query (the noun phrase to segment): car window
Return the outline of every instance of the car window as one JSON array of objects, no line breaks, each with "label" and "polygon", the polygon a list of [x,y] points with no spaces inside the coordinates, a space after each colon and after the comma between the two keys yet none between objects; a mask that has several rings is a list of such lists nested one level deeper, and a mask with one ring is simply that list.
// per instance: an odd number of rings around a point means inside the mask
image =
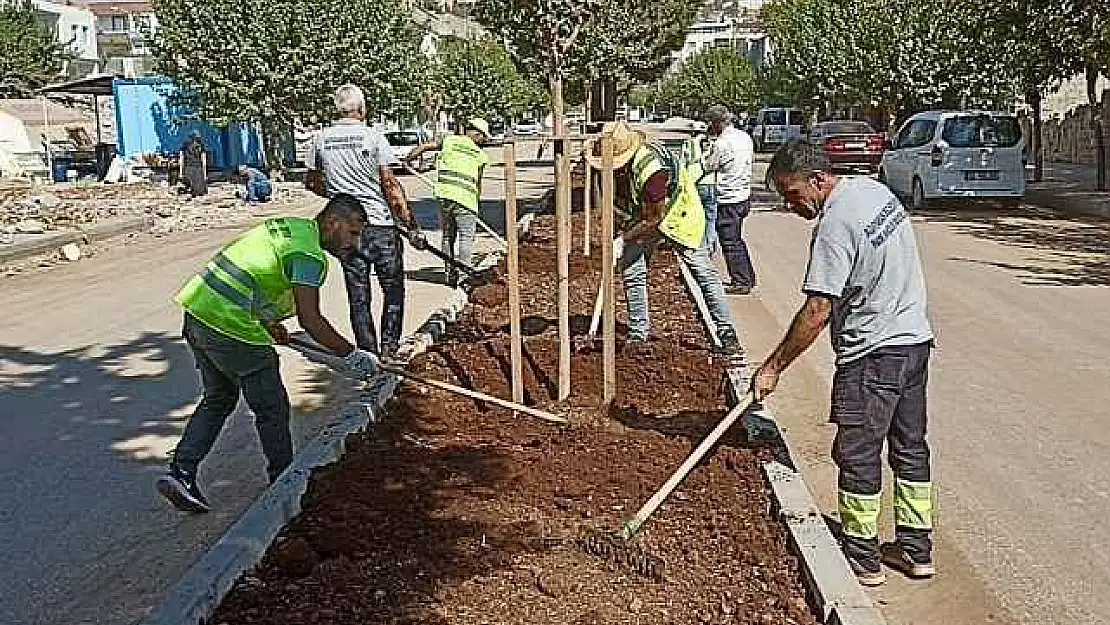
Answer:
[{"label": "car window", "polygon": [[871,134],[875,132],[871,128],[866,122],[829,122],[829,123],[820,124],[826,134],[833,135],[860,134]]},{"label": "car window", "polygon": [[916,122],[909,122],[904,125],[898,134],[895,143],[895,147],[900,148],[909,147],[911,133],[913,132]]},{"label": "car window", "polygon": [[1021,140],[1021,128],[1016,118],[1008,116],[968,115],[950,118],[945,123],[942,138],[952,147],[962,148],[973,147],[1014,147]]},{"label": "car window", "polygon": [[899,135],[898,148],[914,148],[923,146],[929,143],[933,138],[936,130],[937,122],[933,120],[916,120],[902,131]]},{"label": "car window", "polygon": [[785,125],[787,117],[786,115],[786,111],[779,109],[774,110],[769,110],[764,113],[764,125]]},{"label": "car window", "polygon": [[791,110],[793,111],[789,111],[789,125],[796,126],[800,126],[804,125],[804,113],[801,111]]},{"label": "car window", "polygon": [[413,146],[420,143],[420,138],[418,134],[414,132],[391,132],[386,134],[387,142],[392,146]]}]

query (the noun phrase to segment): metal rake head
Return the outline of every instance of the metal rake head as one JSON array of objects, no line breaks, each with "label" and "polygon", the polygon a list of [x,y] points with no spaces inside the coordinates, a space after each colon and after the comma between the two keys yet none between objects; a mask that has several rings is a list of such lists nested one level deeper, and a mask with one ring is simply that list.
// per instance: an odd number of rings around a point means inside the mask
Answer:
[{"label": "metal rake head", "polygon": [[663,581],[665,577],[665,560],[649,553],[639,544],[630,542],[616,535],[604,533],[595,533],[582,537],[579,541],[581,547],[586,553],[615,565],[632,571],[644,577],[657,581]]}]

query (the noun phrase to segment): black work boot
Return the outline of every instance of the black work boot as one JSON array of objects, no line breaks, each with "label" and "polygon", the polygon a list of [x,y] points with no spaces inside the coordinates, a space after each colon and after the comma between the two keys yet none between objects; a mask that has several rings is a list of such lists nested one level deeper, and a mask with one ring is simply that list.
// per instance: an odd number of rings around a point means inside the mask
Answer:
[{"label": "black work boot", "polygon": [[157,480],[156,485],[157,490],[179,510],[184,511],[201,513],[210,511],[210,505],[202,494],[196,481],[196,476],[171,464],[169,472]]}]

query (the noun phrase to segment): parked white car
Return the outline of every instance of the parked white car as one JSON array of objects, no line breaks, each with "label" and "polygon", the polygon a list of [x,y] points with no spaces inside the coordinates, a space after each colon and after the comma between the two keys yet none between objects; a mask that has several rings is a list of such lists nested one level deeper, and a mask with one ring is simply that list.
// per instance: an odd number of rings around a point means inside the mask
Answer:
[{"label": "parked white car", "polygon": [[534,119],[522,119],[513,126],[513,133],[516,135],[538,135],[542,130],[541,124]]},{"label": "parked white car", "polygon": [[914,115],[903,124],[885,152],[880,167],[879,176],[896,194],[910,198],[911,208],[923,208],[933,199],[959,197],[968,198],[1002,198],[1017,203],[1025,194],[1024,140],[1019,120],[1012,114],[981,111],[930,111]]},{"label": "parked white car", "polygon": [[750,124],[750,132],[756,152],[762,152],[776,149],[791,139],[803,137],[804,113],[801,109],[791,108],[772,107],[760,109]]},{"label": "parked white car", "polygon": [[[415,147],[430,140],[421,128],[397,131],[385,132],[385,137],[392,149],[394,159],[398,164],[397,168],[401,168],[400,163]],[[412,166],[418,171],[427,171],[433,168],[438,151],[431,150],[422,154]]]}]

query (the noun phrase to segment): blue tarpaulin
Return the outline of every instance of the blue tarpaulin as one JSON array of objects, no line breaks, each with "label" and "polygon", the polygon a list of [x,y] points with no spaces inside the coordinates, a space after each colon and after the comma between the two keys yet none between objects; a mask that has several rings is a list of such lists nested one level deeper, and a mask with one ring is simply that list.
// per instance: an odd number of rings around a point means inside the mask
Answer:
[{"label": "blue tarpaulin", "polygon": [[133,158],[145,153],[175,154],[179,152],[184,141],[194,130],[200,132],[209,157],[209,167],[215,169],[231,169],[243,163],[261,167],[265,162],[262,140],[256,124],[234,123],[218,128],[199,120],[192,108],[174,102],[177,88],[168,77],[147,77],[133,79],[118,79],[113,81],[116,121],[116,139],[118,151],[121,155]]}]

